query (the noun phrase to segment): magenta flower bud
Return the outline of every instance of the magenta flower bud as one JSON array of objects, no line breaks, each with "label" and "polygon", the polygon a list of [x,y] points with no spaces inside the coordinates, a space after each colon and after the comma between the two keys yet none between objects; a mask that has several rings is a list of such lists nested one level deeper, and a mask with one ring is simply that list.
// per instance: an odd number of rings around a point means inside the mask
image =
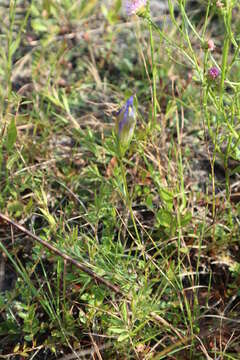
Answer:
[{"label": "magenta flower bud", "polygon": [[219,69],[215,66],[214,66],[210,68],[208,72],[208,75],[210,79],[215,80],[220,74],[220,73]]},{"label": "magenta flower bud", "polygon": [[125,10],[128,16],[134,15],[134,14],[138,15],[139,14],[144,10],[146,6],[147,0],[125,0],[125,5],[124,3]]}]

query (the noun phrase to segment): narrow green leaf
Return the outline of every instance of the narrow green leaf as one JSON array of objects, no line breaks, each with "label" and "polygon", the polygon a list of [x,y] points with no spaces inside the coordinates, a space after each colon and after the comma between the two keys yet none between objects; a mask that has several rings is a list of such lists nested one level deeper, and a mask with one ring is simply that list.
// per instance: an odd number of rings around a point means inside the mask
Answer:
[{"label": "narrow green leaf", "polygon": [[10,151],[13,147],[16,141],[17,135],[17,131],[14,118],[12,119],[9,126],[8,125],[7,138],[7,142],[6,147],[7,145],[7,150]]},{"label": "narrow green leaf", "polygon": [[119,342],[121,342],[129,338],[129,334],[128,333],[124,333],[120,335],[117,340]]}]

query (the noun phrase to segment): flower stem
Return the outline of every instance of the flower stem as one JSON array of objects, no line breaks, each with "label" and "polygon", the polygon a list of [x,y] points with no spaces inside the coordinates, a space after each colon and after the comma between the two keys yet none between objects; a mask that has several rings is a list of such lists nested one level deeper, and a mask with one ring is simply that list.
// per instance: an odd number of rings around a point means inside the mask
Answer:
[{"label": "flower stem", "polygon": [[142,254],[143,252],[143,248],[141,240],[134,216],[132,206],[132,201],[129,193],[127,184],[125,168],[124,169],[123,159],[121,155],[119,158],[122,180],[123,180],[124,193],[126,204],[128,208],[132,222],[133,224],[137,239],[136,243],[140,250],[142,250]]},{"label": "flower stem", "polygon": [[148,21],[149,26],[150,40],[151,53],[152,71],[152,96],[153,110],[153,114],[151,127],[154,128],[156,125],[157,109],[157,105],[156,86],[156,66],[154,56],[154,41],[152,27],[152,22]]},{"label": "flower stem", "polygon": [[225,80],[227,71],[227,65],[229,50],[230,46],[231,30],[231,23],[232,13],[232,9],[231,6],[228,10],[227,15],[225,21],[225,35],[223,49],[222,60],[221,71],[220,90],[220,99],[219,97],[220,102],[220,106],[222,109],[223,105],[224,84]]}]

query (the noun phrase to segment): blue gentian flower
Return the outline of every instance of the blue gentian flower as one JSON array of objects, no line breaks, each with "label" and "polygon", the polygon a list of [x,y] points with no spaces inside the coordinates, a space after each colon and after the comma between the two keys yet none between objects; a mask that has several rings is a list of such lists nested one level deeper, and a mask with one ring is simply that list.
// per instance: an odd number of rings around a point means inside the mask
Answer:
[{"label": "blue gentian flower", "polygon": [[116,116],[117,117],[116,126],[116,134],[120,145],[125,151],[128,146],[132,138],[134,131],[136,123],[136,111],[134,105],[134,98],[132,95],[126,102],[124,106],[120,109]]}]

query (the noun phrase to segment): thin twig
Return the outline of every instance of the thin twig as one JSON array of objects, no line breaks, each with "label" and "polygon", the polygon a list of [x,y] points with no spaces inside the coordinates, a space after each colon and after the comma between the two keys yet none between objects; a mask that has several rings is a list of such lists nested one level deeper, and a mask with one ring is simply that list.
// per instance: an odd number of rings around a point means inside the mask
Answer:
[{"label": "thin twig", "polygon": [[[59,360],[71,360],[77,358],[75,357],[81,358],[79,357],[84,357],[88,355],[94,355],[96,352],[95,347],[90,347],[92,348],[88,349],[77,351],[74,353],[66,355],[58,359]],[[98,347],[98,352],[100,350],[106,349],[112,346],[112,343],[107,343],[103,345]]]},{"label": "thin twig", "polygon": [[42,245],[47,248],[52,252],[61,257],[65,260],[71,263],[84,272],[101,284],[103,284],[111,290],[118,294],[125,296],[118,286],[115,285],[109,282],[109,281],[98,275],[90,269],[83,264],[61,251],[49,243],[45,241],[22,226],[6,216],[6,215],[0,213],[0,218],[16,228],[38,242]]}]

